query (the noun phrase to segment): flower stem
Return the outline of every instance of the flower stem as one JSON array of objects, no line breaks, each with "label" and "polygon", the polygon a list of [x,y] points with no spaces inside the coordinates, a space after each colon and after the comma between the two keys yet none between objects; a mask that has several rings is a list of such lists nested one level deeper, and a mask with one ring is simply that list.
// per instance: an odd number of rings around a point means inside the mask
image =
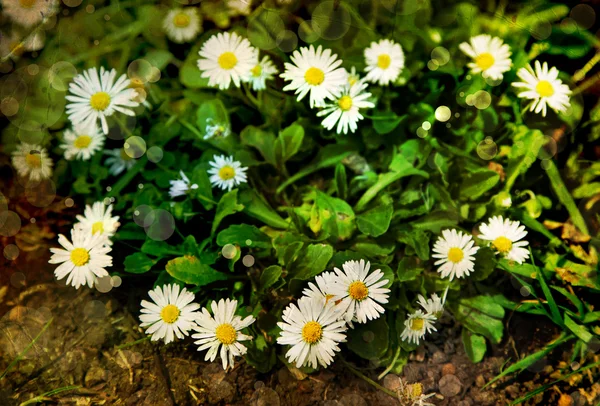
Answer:
[{"label": "flower stem", "polygon": [[398,399],[398,394],[382,386],[365,375],[357,370],[351,365],[346,361],[344,359],[340,358],[341,361],[353,374],[362,379],[377,389],[382,391],[392,397]]}]

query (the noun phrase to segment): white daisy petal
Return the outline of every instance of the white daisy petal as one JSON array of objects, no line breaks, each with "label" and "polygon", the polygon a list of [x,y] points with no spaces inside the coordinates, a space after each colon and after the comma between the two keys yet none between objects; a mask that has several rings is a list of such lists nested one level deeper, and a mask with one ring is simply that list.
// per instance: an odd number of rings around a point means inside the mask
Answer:
[{"label": "white daisy petal", "polygon": [[520,264],[529,258],[529,250],[521,247],[529,245],[527,241],[520,241],[528,234],[524,227],[517,221],[512,221],[501,216],[494,216],[485,223],[480,226],[481,235],[478,237],[483,240],[490,241],[492,246],[498,254],[505,256],[507,259],[512,260]]},{"label": "white daisy petal", "polygon": [[381,85],[386,85],[396,80],[404,68],[405,62],[405,57],[401,46],[393,41],[387,39],[383,39],[378,42],[372,42],[370,46],[364,50],[366,65],[365,72],[367,72],[364,80]]},{"label": "white daisy petal", "polygon": [[209,176],[209,179],[213,187],[218,187],[224,190],[231,191],[234,187],[238,186],[242,183],[247,183],[247,167],[242,167],[240,162],[233,160],[233,156],[228,157],[215,155],[212,162],[209,163],[211,167],[207,172]]}]

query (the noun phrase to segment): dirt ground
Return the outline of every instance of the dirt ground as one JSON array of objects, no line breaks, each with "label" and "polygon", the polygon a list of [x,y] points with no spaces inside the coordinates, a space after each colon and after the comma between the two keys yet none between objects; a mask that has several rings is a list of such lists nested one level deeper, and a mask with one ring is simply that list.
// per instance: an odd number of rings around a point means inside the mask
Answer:
[{"label": "dirt ground", "polygon": [[[268,374],[260,374],[242,361],[237,363],[234,370],[226,374],[218,363],[206,363],[189,340],[165,346],[145,340],[137,320],[139,300],[146,291],[129,284],[136,279],[125,279],[122,285],[105,294],[86,288],[77,290],[54,281],[46,247],[31,253],[23,253],[14,262],[2,259],[0,280],[0,374],[42,332],[36,343],[0,382],[0,406],[42,403],[69,405],[316,405],[334,406],[399,405],[398,401],[354,375],[340,362],[300,380],[280,363]],[[438,394],[427,400],[436,405],[505,405],[550,379],[548,374],[559,360],[546,360],[515,379],[506,380],[485,390],[481,387],[498,373],[508,359],[515,359],[535,349],[558,333],[541,319],[534,322],[513,315],[508,326],[509,338],[481,363],[474,365],[467,358],[460,340],[460,330],[451,319],[444,321],[443,335],[433,335],[403,369],[403,378],[410,382],[422,382],[426,394],[433,391]],[[346,360],[375,381],[382,368],[375,370],[365,363],[351,357]],[[527,404],[557,405],[558,391],[549,390]],[[387,375],[379,384],[396,391],[399,376]],[[574,389],[566,392],[572,395],[573,405],[586,405],[585,397]]]}]

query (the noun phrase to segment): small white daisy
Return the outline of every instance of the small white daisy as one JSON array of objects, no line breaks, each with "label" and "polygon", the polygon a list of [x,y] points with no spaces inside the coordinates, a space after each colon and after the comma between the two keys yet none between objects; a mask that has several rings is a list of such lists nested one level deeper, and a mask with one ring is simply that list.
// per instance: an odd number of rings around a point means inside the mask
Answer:
[{"label": "small white daisy", "polygon": [[33,144],[21,143],[12,154],[12,163],[20,177],[24,177],[29,176],[30,181],[37,181],[49,178],[52,174],[53,161],[48,155],[46,149],[39,145]]},{"label": "small white daisy", "polygon": [[429,314],[435,315],[436,319],[440,319],[444,312],[445,294],[443,299],[439,297],[436,293],[433,293],[431,298],[427,299],[421,295],[418,296],[418,303],[428,315]]},{"label": "small white daisy", "polygon": [[334,272],[323,272],[315,277],[315,283],[309,282],[308,287],[303,290],[303,295],[312,298],[320,298],[325,299],[327,302],[335,296],[331,293],[331,289],[337,278]]},{"label": "small white daisy", "polygon": [[140,318],[141,322],[140,327],[146,328],[146,334],[151,335],[151,342],[163,339],[166,345],[175,340],[175,336],[179,339],[183,339],[195,325],[194,321],[198,314],[199,304],[193,302],[194,298],[194,294],[186,290],[186,288],[181,289],[178,284],[159,286],[148,292],[153,302],[142,300],[141,305],[142,306]]},{"label": "small white daisy", "polygon": [[459,45],[459,49],[463,51],[467,56],[471,57],[474,61],[467,64],[473,74],[481,73],[483,77],[498,80],[503,78],[503,73],[509,71],[512,64],[510,47],[499,38],[484,34],[470,38],[470,43],[464,42]]},{"label": "small white daisy", "polygon": [[455,277],[462,278],[469,275],[474,270],[474,256],[480,247],[474,246],[474,242],[471,236],[453,229],[451,230],[443,230],[441,235],[434,244],[432,257],[438,259],[434,265],[441,265],[437,270],[443,278],[450,277],[451,282]]},{"label": "small white daisy", "polygon": [[71,129],[65,130],[63,142],[60,147],[65,150],[64,155],[67,160],[77,159],[80,160],[89,160],[93,154],[102,149],[106,137],[98,131],[95,122],[90,128],[84,128],[80,126],[75,126]]},{"label": "small white daisy", "polygon": [[111,247],[106,244],[106,237],[99,234],[94,235],[79,228],[74,227],[71,231],[72,244],[63,234],[59,235],[58,242],[65,249],[57,248],[49,248],[53,254],[49,261],[50,264],[62,264],[56,268],[54,274],[59,281],[68,275],[66,283],[73,286],[77,289],[83,285],[87,285],[92,288],[97,279],[109,275],[105,268],[112,265],[112,257],[107,254],[111,251]]},{"label": "small white daisy", "polygon": [[194,343],[199,346],[198,351],[208,350],[205,357],[205,361],[214,361],[219,353],[219,348],[223,367],[224,370],[234,365],[234,357],[242,356],[247,352],[247,348],[239,341],[253,340],[251,336],[241,333],[241,330],[251,325],[256,319],[252,316],[248,316],[243,319],[235,314],[237,307],[237,301],[228,299],[224,300],[222,299],[218,302],[212,301],[211,306],[213,313],[213,317],[206,308],[203,308],[201,313],[197,315],[196,320],[197,326],[193,327],[198,333],[192,335],[193,338],[198,340]]},{"label": "small white daisy", "polygon": [[248,76],[247,81],[250,82],[254,91],[257,91],[266,89],[266,80],[271,80],[278,71],[274,64],[271,61],[269,57],[265,55],[262,60],[257,63],[251,70],[250,76]]},{"label": "small white daisy", "polygon": [[224,138],[228,137],[231,133],[231,128],[229,124],[225,123],[221,123],[215,122],[212,118],[208,118],[206,122],[205,133],[203,139],[206,140],[213,138]]},{"label": "small white daisy", "polygon": [[163,21],[163,27],[169,39],[176,43],[192,42],[200,31],[200,23],[201,23],[197,8],[193,7],[187,7],[185,8],[176,8],[169,11]]},{"label": "small white daisy", "polygon": [[252,0],[226,0],[225,2],[227,7],[229,10],[229,15],[233,17],[234,16],[240,16],[238,15],[248,16],[251,12]]},{"label": "small white daisy", "polygon": [[184,172],[180,170],[180,175],[182,179],[174,180],[169,181],[171,186],[169,192],[170,197],[173,198],[185,195],[189,190],[193,190],[198,188],[197,184],[190,185],[190,181],[188,177],[184,173]]},{"label": "small white daisy", "polygon": [[337,306],[339,306],[345,320],[349,322],[355,318],[360,323],[365,323],[369,320],[377,319],[386,310],[379,304],[384,304],[388,302],[388,294],[390,290],[382,287],[388,283],[387,279],[381,280],[385,276],[381,270],[375,270],[369,274],[370,262],[362,260],[358,261],[347,261],[342,265],[343,271],[337,268],[334,268],[337,278],[330,291],[334,296],[332,300],[336,302],[341,301]]},{"label": "small white daisy", "polygon": [[432,325],[436,320],[435,316],[431,314],[426,314],[421,310],[416,310],[414,313],[410,314],[404,324],[405,328],[401,334],[401,340],[411,342],[418,345],[420,340],[424,337],[426,333],[431,333],[429,332],[438,330]]},{"label": "small white daisy", "polygon": [[107,239],[106,243],[110,245],[111,243],[110,238],[114,235],[117,229],[120,225],[119,221],[119,216],[112,216],[113,204],[106,206],[101,200],[100,202],[96,202],[91,206],[87,204],[84,211],[84,215],[77,215],[76,217],[79,222],[74,226],[82,229],[87,233],[94,235],[98,234],[106,237]]},{"label": "small white daisy", "polygon": [[108,170],[111,175],[116,176],[123,172],[123,171],[128,170],[136,164],[136,160],[131,157],[125,152],[124,148],[118,148],[108,151],[104,151],[104,154],[109,156],[109,158],[105,160],[105,165],[109,166]]},{"label": "small white daisy", "polygon": [[340,66],[342,62],[330,49],[323,50],[320,45],[315,51],[314,45],[310,45],[310,47],[303,47],[293,53],[290,59],[293,63],[285,63],[285,71],[280,76],[286,81],[292,81],[283,90],[294,90],[298,96],[297,101],[301,100],[306,94],[310,92],[310,107],[320,107],[326,99],[332,100],[338,96],[347,81],[347,73],[345,69]]},{"label": "small white daisy", "polygon": [[381,85],[387,85],[397,79],[405,65],[405,57],[401,46],[393,41],[387,39],[383,39],[378,42],[372,42],[370,46],[364,50],[364,54],[367,66],[365,70],[367,74],[364,80]]},{"label": "small white daisy", "polygon": [[363,80],[357,72],[355,67],[353,65],[351,69],[352,70],[348,73],[347,80],[347,84],[348,86],[352,86]]},{"label": "small white daisy", "polygon": [[202,72],[201,76],[209,79],[209,86],[218,86],[220,90],[228,89],[232,80],[236,87],[240,87],[240,81],[247,80],[250,75],[251,70],[257,63],[258,53],[248,40],[235,33],[224,32],[214,35],[205,42],[199,52],[201,59],[198,60],[198,67]]},{"label": "small white daisy", "polygon": [[539,61],[535,61],[535,72],[529,64],[527,67],[519,69],[517,76],[524,82],[515,82],[511,84],[518,88],[524,88],[524,91],[518,92],[518,97],[532,100],[529,107],[529,111],[534,111],[537,115],[540,111],[545,118],[548,106],[556,112],[565,112],[570,105],[569,95],[572,93],[568,85],[562,83],[558,77],[559,71],[553,66],[550,70],[546,61],[542,66]]},{"label": "small white daisy", "polygon": [[336,352],[340,351],[338,344],[346,341],[346,328],[344,320],[338,320],[338,313],[333,302],[327,302],[321,298],[302,297],[294,304],[290,304],[284,311],[282,316],[283,322],[276,323],[282,330],[277,340],[278,344],[291,346],[286,355],[289,361],[295,364],[298,368],[308,365],[313,368],[317,368],[319,364],[324,367],[330,365]]},{"label": "small white daisy", "polygon": [[12,19],[16,23],[26,28],[29,28],[54,15],[58,8],[57,0],[1,0],[3,13]]},{"label": "small white daisy", "polygon": [[347,134],[349,129],[353,134],[357,128],[357,122],[365,118],[360,114],[359,109],[373,108],[375,105],[367,99],[371,96],[371,93],[365,91],[367,84],[359,81],[352,86],[344,85],[344,90],[333,103],[326,104],[324,109],[317,113],[318,117],[328,115],[322,122],[323,127],[330,131],[337,123],[336,132]]},{"label": "small white daisy", "polygon": [[479,228],[480,233],[479,238],[483,240],[491,241],[492,245],[498,253],[505,256],[507,259],[515,261],[520,264],[529,257],[529,250],[523,247],[528,245],[528,241],[518,241],[524,238],[528,234],[524,227],[517,221],[512,221],[501,216],[495,216],[489,219],[489,223],[482,224]]},{"label": "small white daisy", "polygon": [[70,103],[65,107],[69,118],[74,125],[81,125],[87,127],[95,125],[99,119],[102,124],[103,133],[108,134],[108,125],[105,118],[119,112],[131,116],[135,115],[134,111],[128,108],[139,106],[134,100],[137,96],[137,91],[130,87],[130,81],[124,73],[115,83],[117,73],[115,69],[108,71],[101,67],[100,72],[95,68],[88,69],[75,77],[69,87],[70,95],[65,97]]},{"label": "small white daisy", "polygon": [[246,176],[247,167],[242,167],[240,162],[234,161],[232,156],[226,157],[224,155],[220,156],[214,155],[214,160],[209,163],[212,168],[208,170],[208,174],[211,175],[209,179],[213,187],[218,187],[224,190],[231,191],[234,186],[238,186],[242,183],[247,183],[247,174]]}]

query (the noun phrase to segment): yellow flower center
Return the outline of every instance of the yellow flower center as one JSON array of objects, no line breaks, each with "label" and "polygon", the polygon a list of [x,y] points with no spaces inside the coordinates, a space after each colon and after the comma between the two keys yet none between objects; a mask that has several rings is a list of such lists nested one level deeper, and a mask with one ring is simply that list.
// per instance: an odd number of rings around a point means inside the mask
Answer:
[{"label": "yellow flower center", "polygon": [[226,165],[228,166],[223,166],[219,171],[219,177],[223,180],[227,180],[231,179],[235,177],[235,169],[230,166]]},{"label": "yellow flower center", "polygon": [[86,249],[82,248],[76,248],[72,250],[70,255],[71,261],[74,265],[79,267],[84,265],[88,263],[90,258],[89,253]]},{"label": "yellow flower center", "polygon": [[551,97],[554,93],[554,89],[551,83],[545,80],[543,80],[538,82],[536,86],[536,90],[541,97]]},{"label": "yellow flower center", "polygon": [[259,64],[252,68],[251,71],[252,76],[257,77],[261,76],[262,72],[262,68],[260,64]]},{"label": "yellow flower center", "polygon": [[509,252],[511,250],[512,246],[512,241],[506,237],[502,236],[496,238],[492,243],[495,248],[501,253],[505,254]]},{"label": "yellow flower center", "polygon": [[83,149],[88,147],[93,139],[90,136],[86,135],[80,135],[74,142],[74,146],[79,149]]},{"label": "yellow flower center", "polygon": [[347,95],[345,95],[341,97],[338,102],[339,108],[344,111],[348,111],[352,106],[353,102],[351,97]]},{"label": "yellow flower center", "polygon": [[178,307],[172,304],[169,304],[162,309],[160,315],[162,319],[165,323],[171,324],[175,322],[176,322],[179,317],[180,313],[180,311]]},{"label": "yellow flower center", "polygon": [[93,235],[97,233],[102,234],[104,233],[104,228],[102,220],[97,222],[95,222],[92,226],[92,233]]},{"label": "yellow flower center", "polygon": [[217,339],[222,343],[226,345],[232,344],[236,341],[237,337],[237,333],[235,329],[232,325],[228,323],[220,324],[216,329],[215,334]]},{"label": "yellow flower center", "polygon": [[26,8],[31,8],[36,4],[37,0],[19,0],[19,3],[21,7]]},{"label": "yellow flower center", "polygon": [[229,70],[235,67],[238,61],[238,60],[234,53],[230,52],[224,52],[224,53],[220,55],[218,59],[218,63],[222,69]]},{"label": "yellow flower center", "polygon": [[93,95],[92,96],[90,100],[90,104],[93,109],[100,111],[104,111],[109,105],[111,101],[111,98],[108,93],[104,92],[98,92]]},{"label": "yellow flower center", "polygon": [[464,257],[464,253],[463,250],[457,247],[452,247],[448,252],[448,259],[452,262],[457,263],[461,261]]},{"label": "yellow flower center", "polygon": [[386,69],[390,66],[391,62],[391,57],[387,54],[382,54],[378,56],[377,66],[382,69]]},{"label": "yellow flower center", "polygon": [[413,319],[412,319],[410,328],[415,331],[419,331],[423,329],[424,323],[424,319],[420,318],[415,318]]},{"label": "yellow flower center", "polygon": [[356,281],[352,283],[351,283],[348,289],[349,296],[358,301],[361,301],[368,297],[368,289],[366,285],[361,281]]},{"label": "yellow flower center", "polygon": [[324,72],[320,69],[315,67],[311,67],[306,71],[305,76],[305,81],[309,84],[315,86],[320,85],[324,80]]},{"label": "yellow flower center", "polygon": [[423,392],[423,385],[420,383],[416,383],[411,385],[411,393],[413,398],[417,398],[421,396]]},{"label": "yellow flower center", "polygon": [[475,58],[475,62],[478,67],[483,71],[484,71],[490,68],[494,64],[495,60],[493,56],[489,53],[482,53]]},{"label": "yellow flower center", "polygon": [[26,155],[25,160],[27,164],[30,168],[40,168],[42,164],[41,158],[41,154],[37,153],[30,153]]},{"label": "yellow flower center", "polygon": [[306,343],[313,344],[319,341],[322,337],[322,327],[318,322],[314,321],[310,321],[303,326],[302,333],[302,337]]},{"label": "yellow flower center", "polygon": [[173,23],[176,27],[180,28],[184,28],[188,26],[190,23],[190,17],[184,13],[178,13],[173,19]]}]

